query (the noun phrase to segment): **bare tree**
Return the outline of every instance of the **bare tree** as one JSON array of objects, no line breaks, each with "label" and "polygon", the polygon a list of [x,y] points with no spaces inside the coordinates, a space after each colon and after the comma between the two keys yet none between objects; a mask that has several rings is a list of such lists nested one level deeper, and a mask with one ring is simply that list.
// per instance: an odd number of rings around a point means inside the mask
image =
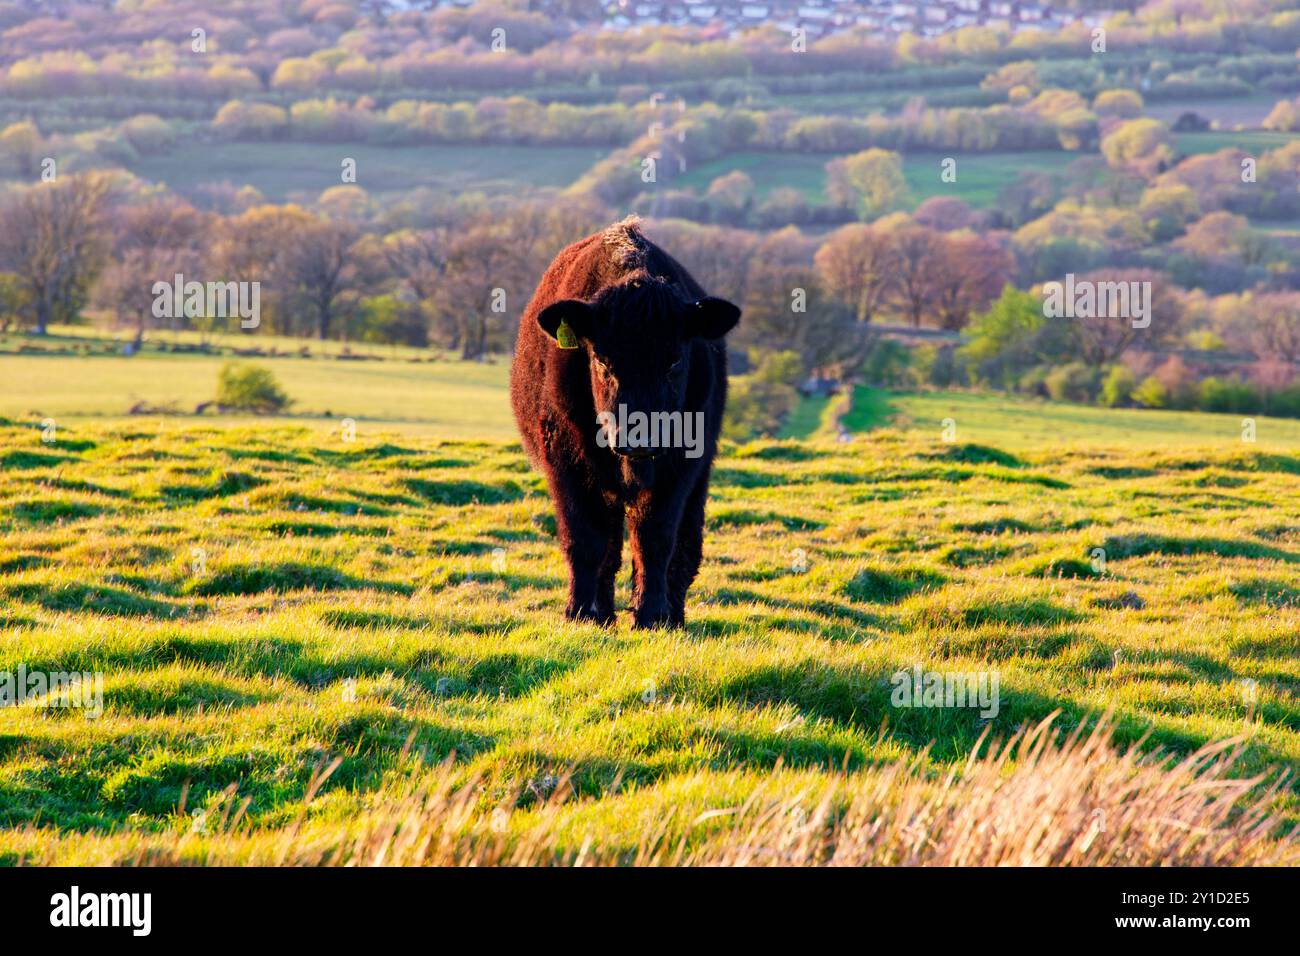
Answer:
[{"label": "bare tree", "polygon": [[19,190],[0,212],[0,264],[17,275],[37,335],[44,335],[52,322],[74,319],[85,304],[91,285],[103,266],[108,247],[102,220],[110,188],[108,178],[98,174],[83,174]]},{"label": "bare tree", "polygon": [[521,275],[527,267],[512,244],[510,235],[504,224],[485,220],[463,230],[448,248],[446,281],[439,300],[446,304],[448,317],[457,324],[462,359],[482,358],[489,351],[492,336],[507,330],[512,314],[516,319],[524,294],[508,295],[510,288],[523,288]]},{"label": "bare tree", "polygon": [[[1084,274],[1078,283],[1091,283],[1093,288],[1110,290],[1129,288],[1130,314],[1100,314],[1071,320],[1079,359],[1088,364],[1098,366],[1114,362],[1128,349],[1141,343],[1146,349],[1153,349],[1174,338],[1182,321],[1184,308],[1182,297],[1163,275],[1152,270],[1136,269],[1108,270],[1104,269]],[[1142,295],[1145,282],[1150,282],[1149,314],[1145,319],[1149,324],[1135,323],[1136,304],[1132,297]]]},{"label": "bare tree", "polygon": [[[156,198],[139,205],[127,205],[118,209],[112,221],[113,241],[111,261],[102,274],[96,288],[96,299],[114,310],[119,323],[135,322],[135,348],[139,349],[153,313],[154,283],[161,281],[171,283],[176,273],[193,277],[200,266],[208,217],[183,201],[172,198]],[[172,316],[173,324],[184,316]]]},{"label": "bare tree", "polygon": [[1262,360],[1274,359],[1294,364],[1300,361],[1300,295],[1291,292],[1262,295],[1255,297],[1249,310],[1249,320],[1243,324],[1246,328],[1246,339],[1252,351]]},{"label": "bare tree", "polygon": [[428,319],[432,336],[438,343],[450,348],[457,348],[459,343],[457,326],[438,305],[438,292],[446,280],[448,240],[442,230],[424,229],[420,230],[403,230],[385,237],[380,246],[382,261],[390,273],[405,285]]},{"label": "bare tree", "polygon": [[816,252],[815,263],[818,277],[832,296],[853,310],[856,320],[869,323],[881,306],[893,277],[895,251],[887,235],[866,224],[851,224],[833,232]]},{"label": "bare tree", "polygon": [[354,227],[347,224],[317,218],[294,235],[294,246],[285,256],[285,266],[291,286],[311,317],[315,333],[320,340],[327,339],[355,287],[357,275],[353,254],[357,237]]},{"label": "bare tree", "polygon": [[920,327],[923,318],[933,307],[936,295],[935,278],[946,267],[942,259],[940,234],[929,228],[909,223],[894,229],[891,236],[894,258],[893,282],[890,287],[892,305],[914,326]]},{"label": "bare tree", "polygon": [[962,232],[937,236],[938,251],[944,266],[936,270],[932,278],[932,303],[940,328],[958,331],[967,324],[972,313],[986,308],[1009,280],[1013,269],[1012,257],[1006,249],[988,237]]}]

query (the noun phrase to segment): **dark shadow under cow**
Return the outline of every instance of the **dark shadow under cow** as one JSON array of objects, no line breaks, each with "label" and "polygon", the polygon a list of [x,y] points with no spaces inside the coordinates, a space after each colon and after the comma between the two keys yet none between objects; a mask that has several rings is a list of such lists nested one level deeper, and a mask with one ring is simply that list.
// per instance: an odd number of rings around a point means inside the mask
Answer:
[{"label": "dark shadow under cow", "polygon": [[729,302],[709,296],[679,263],[644,236],[635,220],[626,220],[565,248],[548,268],[521,320],[511,379],[512,405],[527,453],[545,474],[556,509],[558,535],[571,572],[567,619],[613,623],[615,578],[621,564],[625,519],[631,544],[633,617],[636,627],[684,624],[686,594],[700,567],[708,482],[726,400],[726,357],[723,336],[736,325],[741,311]]}]

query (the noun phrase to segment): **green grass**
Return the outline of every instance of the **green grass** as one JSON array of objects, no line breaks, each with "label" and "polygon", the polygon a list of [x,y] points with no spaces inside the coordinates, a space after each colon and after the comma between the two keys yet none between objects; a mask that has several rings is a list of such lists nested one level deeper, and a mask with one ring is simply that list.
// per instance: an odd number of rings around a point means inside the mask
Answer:
[{"label": "green grass", "polygon": [[[1021,173],[1036,171],[1061,171],[1081,155],[1063,151],[1027,151],[1016,153],[910,153],[903,156],[903,172],[909,189],[904,204],[910,209],[936,194],[956,196],[977,208],[991,207],[1002,189],[1014,183]],[[825,165],[836,154],[740,152],[701,164],[672,181],[675,187],[687,187],[703,192],[714,178],[735,171],[743,171],[753,179],[756,193],[760,200],[776,188],[794,188],[802,192],[810,203],[826,203]],[[949,154],[958,161],[956,182],[946,183],[940,180],[940,162]]]},{"label": "green grass", "polygon": [[[235,350],[259,349],[267,353],[301,354],[303,350],[314,356],[337,356],[344,353],[386,359],[429,359],[442,354],[426,348],[389,344],[379,344],[331,339],[323,341],[273,333],[260,329],[253,332],[230,331],[218,329],[212,331],[148,329],[144,344],[145,352],[158,351],[174,355],[173,350],[205,346],[217,353],[234,355]],[[0,333],[0,355],[25,353],[73,356],[120,353],[126,345],[134,341],[135,329],[110,329],[87,325],[53,324],[45,336],[36,336],[23,332]],[[89,312],[93,316],[104,317],[103,313]]]},{"label": "green grass", "polygon": [[[1000,192],[1015,183],[1023,173],[1059,173],[1086,154],[1061,150],[1033,150],[1018,152],[918,152],[903,154],[903,171],[908,189],[903,205],[910,210],[932,196],[947,195],[961,199],[976,209],[993,207]],[[811,203],[827,202],[825,166],[836,154],[744,151],[732,154],[698,165],[673,181],[673,186],[691,188],[702,193],[713,179],[734,171],[743,171],[752,178],[760,201],[776,188],[795,188]],[[1255,130],[1238,132],[1218,131],[1174,135],[1176,149],[1185,157],[1235,146],[1257,155],[1295,141],[1296,134]],[[955,183],[941,180],[941,161],[949,156],[957,161]]]},{"label": "green grass", "polygon": [[689,188],[703,193],[713,179],[737,170],[748,174],[754,182],[756,195],[761,199],[777,188],[799,189],[810,203],[825,203],[825,163],[834,158],[834,154],[743,151],[698,164],[685,173],[672,179],[670,184],[672,188]]},{"label": "green grass", "polygon": [[[289,412],[294,419],[337,431],[341,418],[353,418],[362,432],[375,428],[446,437],[508,437],[515,434],[507,394],[508,363],[483,364],[450,360],[412,362],[403,360],[345,361],[334,358],[256,358],[246,360],[271,370],[294,403]],[[8,384],[0,396],[0,417],[40,420],[50,416],[57,424],[95,418],[122,419],[140,401],[154,408],[171,405],[188,416],[175,420],[187,422],[198,404],[215,398],[218,370],[230,357],[144,353],[131,357],[116,355],[77,357],[30,355],[0,355],[0,378]],[[239,421],[238,416],[222,416],[225,422]]]},{"label": "green grass", "polygon": [[814,437],[829,437],[833,435],[832,428],[839,406],[844,402],[840,396],[802,396],[776,436],[782,439],[806,439]]},{"label": "green grass", "polygon": [[1063,445],[1115,446],[1151,450],[1167,447],[1207,446],[1223,450],[1257,447],[1289,451],[1300,445],[1300,420],[1253,416],[1256,423],[1256,445],[1242,442],[1242,415],[1127,409],[1115,409],[1042,401],[1007,395],[955,392],[892,393],[861,387],[855,391],[853,408],[843,421],[850,432],[862,432],[888,424],[917,437],[940,440],[946,418],[954,420],[956,441],[987,443],[1008,448],[1044,451]]},{"label": "green grass", "polygon": [[184,144],[165,154],[143,156],[127,167],[139,177],[163,183],[184,195],[221,181],[253,186],[274,202],[300,195],[313,199],[322,191],[340,184],[341,161],[346,157],[357,160],[357,184],[375,196],[396,195],[421,187],[454,193],[477,190],[507,192],[525,186],[567,186],[608,152],[594,147],[473,146],[442,145],[387,147],[360,144],[270,143],[193,143]]},{"label": "green grass", "polygon": [[[910,153],[903,156],[903,172],[909,188],[909,203],[914,206],[933,196],[951,196],[962,200],[975,208],[987,208],[993,206],[1000,192],[1015,183],[1022,174],[1060,172],[1082,156],[1078,153],[1059,150],[1035,150],[1022,152],[970,153],[955,151],[948,153]],[[956,181],[949,183],[941,181],[941,161],[948,156],[956,160]]]},{"label": "green grass", "polygon": [[[30,425],[0,428],[0,669],[102,671],[105,711],[97,720],[63,709],[0,708],[0,860],[21,845],[45,860],[101,859],[124,834],[185,834],[228,787],[250,803],[239,827],[254,834],[286,824],[300,812],[314,769],[333,757],[342,761],[308,812],[316,828],[351,820],[377,796],[444,760],[482,781],[485,805],[515,791],[545,793],[548,779],[572,770],[576,795],[559,824],[576,848],[588,833],[608,846],[632,845],[667,805],[686,815],[734,805],[778,768],[809,783],[920,755],[937,770],[959,759],[987,727],[972,709],[891,708],[889,675],[904,668],[998,672],[1002,695],[995,736],[1060,709],[1066,727],[1113,707],[1123,739],[1184,753],[1210,739],[1245,737],[1244,773],[1300,764],[1297,568],[1300,564],[1300,458],[1214,440],[1195,450],[1137,439],[1105,451],[984,439],[973,402],[900,396],[901,407],[957,408],[959,443],[887,429],[849,443],[762,443],[725,449],[714,470],[704,568],[691,596],[686,630],[639,632],[563,623],[564,575],[547,496],[514,444],[363,434],[357,441],[296,427],[159,427],[153,420],[65,427],[51,445]],[[1294,822],[1297,794],[1288,788],[1277,801]],[[1242,681],[1256,681],[1257,704],[1244,703]],[[1089,563],[1096,547],[1110,556],[1100,573]]]},{"label": "green grass", "polygon": [[1258,130],[1232,131],[1226,130],[1197,133],[1174,134],[1173,140],[1176,150],[1183,156],[1210,153],[1229,148],[1239,148],[1257,157],[1264,152],[1285,146],[1297,140],[1297,134],[1293,133]]}]

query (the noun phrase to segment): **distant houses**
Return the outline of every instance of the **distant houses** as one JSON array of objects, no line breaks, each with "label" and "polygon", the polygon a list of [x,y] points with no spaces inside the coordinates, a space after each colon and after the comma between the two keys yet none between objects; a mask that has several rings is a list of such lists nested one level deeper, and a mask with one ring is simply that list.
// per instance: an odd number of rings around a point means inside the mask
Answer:
[{"label": "distant houses", "polygon": [[[1075,21],[1098,24],[1107,14],[1095,10],[1085,16],[1076,11],[1025,0],[612,0],[606,8],[604,27],[617,30],[656,25],[708,24],[732,34],[770,24],[782,29],[804,28],[808,36],[817,37],[852,28],[865,28],[888,34],[913,33],[929,37],[967,27],[984,26],[1009,30],[1053,30]],[[540,0],[539,6],[544,12],[550,0]]]}]

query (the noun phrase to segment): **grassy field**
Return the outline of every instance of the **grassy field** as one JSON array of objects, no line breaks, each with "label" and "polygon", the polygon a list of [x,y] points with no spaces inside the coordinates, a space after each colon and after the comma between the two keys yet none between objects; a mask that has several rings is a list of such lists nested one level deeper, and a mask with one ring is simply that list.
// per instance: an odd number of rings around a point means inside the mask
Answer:
[{"label": "grassy field", "polygon": [[[1080,155],[1063,151],[1027,151],[1018,153],[957,153],[957,181],[949,184],[940,180],[940,163],[945,154],[913,153],[903,155],[903,170],[909,191],[905,204],[910,208],[935,195],[952,195],[977,208],[991,207],[1002,189],[1014,183],[1023,171],[1061,171]],[[740,152],[701,164],[674,181],[674,185],[686,186],[703,192],[714,178],[740,169],[753,179],[757,196],[761,199],[776,188],[795,188],[802,192],[810,203],[825,203],[825,164],[837,156],[830,154]]]},{"label": "grassy field", "polygon": [[[1000,739],[1059,710],[1064,728],[1113,709],[1118,741],[1182,754],[1229,736],[1245,740],[1236,777],[1300,765],[1299,458],[1240,445],[1177,450],[1136,442],[1104,452],[1048,445],[1033,453],[883,430],[848,443],[763,443],[726,449],[714,472],[704,567],[689,604],[687,629],[649,633],[563,624],[563,571],[543,488],[514,444],[337,434],[271,424],[243,428],[179,427],[149,421],[64,427],[51,445],[29,424],[0,428],[0,669],[102,672],[104,714],[29,707],[0,709],[0,861],[108,862],[142,858],[275,861],[290,843],[308,856],[410,813],[466,836],[512,847],[544,822],[548,852],[635,856],[647,843],[697,848],[748,818],[763,793],[800,820],[813,811],[825,786],[905,794],[933,784],[989,731]],[[1000,710],[892,707],[890,674],[920,665],[928,671],[996,673]],[[1104,776],[1070,789],[1086,822],[1091,800],[1128,792]],[[998,798],[1008,833],[1025,834],[1030,805]],[[1267,804],[1294,824],[1300,804],[1290,783]],[[1139,840],[1108,834],[1089,853],[1137,853]],[[1006,779],[1000,764],[962,778]],[[888,847],[862,859],[893,860]],[[965,814],[986,812],[962,796]],[[1126,795],[1113,812],[1135,812]]]},{"label": "grassy field", "polygon": [[[503,357],[490,364],[465,362],[421,349],[351,346],[368,360],[339,360],[340,343],[310,343],[311,357],[257,357],[241,359],[270,369],[293,401],[289,414],[277,417],[192,414],[197,405],[214,399],[219,368],[233,356],[147,351],[131,358],[117,353],[118,339],[65,329],[41,345],[57,350],[51,354],[17,353],[13,350],[30,339],[0,337],[0,379],[9,385],[0,394],[0,417],[35,423],[53,417],[57,426],[97,422],[119,424],[144,420],[176,429],[202,423],[232,425],[299,424],[318,434],[339,433],[341,419],[352,418],[362,436],[384,431],[430,438],[479,438],[509,441],[517,434],[508,402],[508,363]],[[939,440],[945,419],[954,419],[957,439],[1036,451],[1058,446],[1227,447],[1241,446],[1242,416],[1077,406],[1005,395],[952,392],[889,394],[859,387],[842,424],[849,433],[863,434],[886,426],[921,440]],[[800,403],[781,429],[781,439],[834,439],[839,400],[809,399]],[[1300,444],[1300,420],[1255,418],[1257,447],[1287,451]],[[255,343],[266,350],[302,347],[301,341],[259,336]],[[231,335],[213,338],[214,346],[249,346],[248,338]],[[153,336],[160,341],[193,344],[198,338],[187,334]],[[128,414],[139,402],[148,407],[144,414]],[[95,351],[69,360],[67,352]]]},{"label": "grassy field", "polygon": [[384,147],[353,143],[330,146],[312,143],[195,143],[182,144],[168,153],[142,157],[128,167],[143,179],[159,182],[186,196],[198,196],[200,188],[223,182],[254,186],[273,202],[299,197],[314,198],[324,190],[340,184],[340,164],[345,156],[357,160],[357,184],[378,197],[427,187],[455,194],[469,191],[510,192],[521,185],[566,187],[609,151],[591,147],[471,146],[439,145],[402,147]]},{"label": "grassy field", "polygon": [[1217,122],[1222,129],[1231,130],[1238,125],[1246,129],[1257,129],[1280,98],[1280,94],[1270,93],[1261,93],[1242,96],[1212,99],[1162,100],[1146,103],[1142,111],[1143,115],[1158,119],[1172,126],[1184,112],[1193,112],[1212,122]]},{"label": "grassy field", "polygon": [[[324,355],[247,359],[271,370],[294,402],[287,417],[323,430],[338,430],[341,419],[352,418],[362,432],[375,429],[444,437],[510,437],[515,433],[507,398],[508,363],[481,364],[449,359],[434,361],[427,350],[419,362],[391,358],[387,347],[366,350],[383,360],[347,361],[328,356],[338,345]],[[146,352],[136,356],[96,355],[69,360],[61,355],[0,355],[0,376],[8,385],[0,394],[0,415],[34,421],[52,418],[58,423],[72,423],[92,419],[122,420],[138,404],[181,412],[175,422],[195,422],[194,408],[215,397],[219,369],[231,356],[169,354]],[[250,416],[204,416],[227,423],[264,421]]]},{"label": "grassy field", "polygon": [[[1022,174],[1038,172],[1060,172],[1081,156],[1077,153],[1055,150],[1006,153],[910,153],[903,156],[903,172],[909,188],[909,203],[916,205],[931,197],[941,195],[957,197],[975,208],[987,208],[993,206],[1000,192],[1015,183]],[[947,156],[957,159],[956,182],[948,183],[941,181],[941,162]]]},{"label": "grassy field", "polygon": [[[955,392],[887,393],[861,387],[855,391],[852,408],[842,421],[846,429],[855,434],[888,425],[919,438],[941,439],[945,420],[952,419],[954,440],[988,443],[1007,448],[1046,451],[1059,446],[1132,447],[1150,450],[1173,447],[1211,447],[1225,450],[1252,446],[1242,440],[1243,415],[1132,409],[1111,409],[1036,400],[1007,395]],[[1300,445],[1300,420],[1254,417],[1256,447],[1289,452]]]},{"label": "grassy field", "polygon": [[1238,148],[1257,156],[1267,151],[1283,147],[1297,140],[1297,134],[1264,130],[1254,130],[1234,131],[1226,130],[1197,133],[1186,133],[1174,134],[1172,138],[1176,150],[1184,156],[1215,152],[1227,148]]}]

